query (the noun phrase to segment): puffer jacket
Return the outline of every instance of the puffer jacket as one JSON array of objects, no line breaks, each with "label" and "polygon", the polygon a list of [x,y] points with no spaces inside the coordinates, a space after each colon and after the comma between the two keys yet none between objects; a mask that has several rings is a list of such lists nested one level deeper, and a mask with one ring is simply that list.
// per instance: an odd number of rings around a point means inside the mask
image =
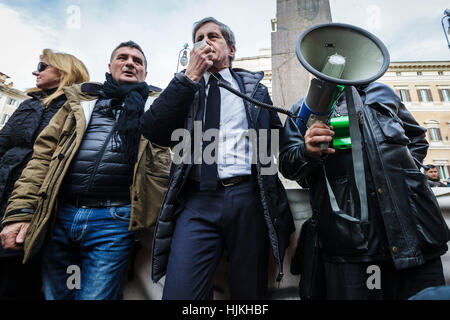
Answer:
[{"label": "puffer jacket", "polygon": [[97,100],[89,125],[84,136],[84,140],[79,149],[68,171],[65,176],[60,192],[64,196],[79,196],[98,197],[103,198],[107,195],[112,198],[127,198],[129,193],[128,188],[131,184],[133,167],[128,162],[126,154],[121,150],[120,146],[122,142],[119,136],[117,141],[113,137],[117,125],[116,120],[116,116],[113,111],[112,104],[120,104],[118,100],[114,101],[108,98],[102,98]]},{"label": "puffer jacket", "polygon": [[[5,125],[0,132],[0,216],[3,216],[7,206],[8,200],[14,188],[14,184],[19,178],[23,170],[31,158],[34,143],[36,138],[39,134],[48,124],[50,120],[54,115],[66,101],[66,97],[62,95],[53,100],[50,104],[44,107],[40,101],[47,96],[41,91],[28,93],[31,98],[22,102]],[[16,255],[21,254],[14,251],[8,250],[3,250],[0,245],[0,257]]]},{"label": "puffer jacket", "polygon": [[[419,167],[426,155],[428,144],[425,138],[425,130],[415,120],[392,89],[382,83],[371,83],[370,85],[352,90],[356,108],[359,113],[360,127],[371,174],[380,210],[379,214],[384,224],[388,253],[398,270],[422,265],[429,259],[438,257],[447,251],[447,242],[450,238],[449,230],[443,218],[437,201],[427,182],[427,176],[420,172]],[[329,200],[321,167],[322,159],[311,156],[306,150],[304,139],[292,119],[288,119],[280,136],[280,170],[286,178],[297,181],[303,185],[310,187],[311,205],[314,211],[320,216],[332,216]],[[327,234],[322,230],[319,222],[319,238],[326,238]],[[301,103],[296,103],[291,111],[298,113]],[[345,105],[345,98],[339,102]],[[357,101],[362,101],[358,108]]]},{"label": "puffer jacket", "polygon": [[[13,222],[30,222],[24,245],[24,263],[36,254],[42,246],[49,228],[53,223],[57,206],[57,197],[59,189],[66,173],[76,153],[80,146],[98,96],[98,88],[101,84],[86,83],[63,88],[66,96],[67,101],[36,140],[32,158],[16,183],[5,214],[2,225]],[[152,144],[142,136],[138,149],[138,157],[134,167],[133,182],[130,188],[131,209],[130,230],[137,230],[153,226],[164,194],[167,188],[169,169],[171,161],[169,149]],[[150,106],[157,92],[151,91],[147,100],[146,108]]]},{"label": "puffer jacket", "polygon": [[[193,136],[194,119],[199,109],[201,99],[205,99],[204,90],[200,89],[202,85],[191,81],[181,73],[178,73],[148,111],[143,115],[141,128],[143,135],[151,141],[164,146],[172,145],[176,143],[171,141],[171,133],[178,128],[183,128]],[[268,236],[273,250],[273,254],[279,270],[277,280],[281,280],[283,273],[282,265],[285,249],[289,246],[291,234],[295,229],[285,190],[276,174],[266,175],[261,174],[263,165],[258,153],[257,162],[252,169],[254,173],[252,176],[258,186],[264,217],[268,231]],[[177,195],[182,191],[192,165],[180,163],[172,165],[169,186],[161,208],[155,230],[152,257],[152,279],[156,282],[165,274],[170,249],[172,234],[176,221],[175,212],[177,205]],[[282,125],[277,114],[266,109],[258,108],[244,101],[249,129],[266,129],[267,155],[270,155],[271,137],[270,129],[281,129]],[[269,104],[272,103],[266,87],[260,83],[263,77],[263,72],[254,73],[241,69],[232,69],[231,73],[238,83],[242,92],[249,96]]]}]

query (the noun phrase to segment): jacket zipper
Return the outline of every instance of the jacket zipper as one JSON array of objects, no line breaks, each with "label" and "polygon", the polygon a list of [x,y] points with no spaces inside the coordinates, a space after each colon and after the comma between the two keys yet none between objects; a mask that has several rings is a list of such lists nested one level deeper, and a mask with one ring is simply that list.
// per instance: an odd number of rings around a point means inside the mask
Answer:
[{"label": "jacket zipper", "polygon": [[[278,274],[276,280],[278,282],[280,282],[284,275],[283,270],[283,266],[281,262],[281,256],[279,248],[279,244],[277,239],[277,235],[274,224],[273,223],[270,216],[269,210],[267,208],[268,220],[270,221],[270,225],[269,227],[275,236],[274,242],[276,243],[276,258],[278,266]],[[255,125],[252,117],[250,105],[246,105],[249,107],[247,108],[249,115],[249,119],[254,128],[256,126]],[[252,98],[253,98],[257,92],[258,86],[261,82],[259,80],[250,96]],[[259,163],[257,163],[257,167],[261,172],[261,167]],[[262,185],[263,183],[258,176],[258,181]],[[267,197],[265,197],[265,201],[267,202]],[[266,211],[266,210],[263,206],[263,210]],[[266,196],[265,192],[263,196]],[[278,218],[274,218],[275,221]],[[272,247],[274,247],[273,245],[272,243]]]},{"label": "jacket zipper", "polygon": [[98,167],[103,156],[107,146],[115,129],[117,124],[117,120],[115,120],[114,124],[105,141],[103,145],[100,153],[96,160],[95,166],[88,183],[87,191],[89,191],[91,189],[93,182],[95,176],[98,169]]}]

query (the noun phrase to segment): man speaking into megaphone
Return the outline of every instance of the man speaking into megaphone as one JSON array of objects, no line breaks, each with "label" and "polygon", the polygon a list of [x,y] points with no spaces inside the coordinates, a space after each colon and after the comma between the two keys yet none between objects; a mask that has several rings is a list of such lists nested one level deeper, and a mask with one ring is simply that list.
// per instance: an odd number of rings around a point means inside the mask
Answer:
[{"label": "man speaking into megaphone", "polygon": [[[390,87],[374,81],[386,71],[389,64],[389,54],[380,40],[363,29],[343,24],[328,24],[311,27],[301,35],[297,44],[297,55],[302,65],[318,78],[312,81],[308,94],[291,108],[297,119],[288,118],[280,138],[280,171],[286,178],[291,179],[310,189],[310,198],[313,214],[302,229],[298,245],[300,255],[295,255],[290,269],[301,274],[300,293],[302,299],[407,299],[426,287],[445,285],[440,256],[446,252],[449,232],[435,197],[419,168],[427,152],[426,130],[419,125]],[[325,69],[334,53],[345,59],[344,68],[337,73],[331,74]]]},{"label": "man speaking into megaphone", "polygon": [[[188,161],[179,162],[174,158],[168,189],[156,224],[152,258],[152,278],[155,282],[165,275],[163,298],[171,300],[212,299],[215,276],[223,252],[226,251],[229,265],[229,291],[231,299],[262,299],[267,297],[268,255],[270,245],[278,267],[278,282],[282,278],[284,253],[289,244],[290,236],[294,229],[294,222],[288,205],[285,191],[276,172],[265,174],[261,157],[257,148],[262,140],[268,143],[260,149],[267,155],[273,138],[271,128],[277,133],[283,126],[277,114],[267,109],[259,109],[219,86],[224,81],[238,92],[267,104],[272,104],[267,87],[260,83],[264,74],[230,67],[237,47],[234,34],[228,26],[212,17],[207,17],[194,24],[192,35],[195,45],[185,71],[176,74],[168,86],[143,116],[141,128],[144,136],[158,145],[169,146],[180,145],[173,138],[176,132],[182,132],[183,151]],[[256,139],[249,139],[247,133],[255,129],[261,130]]]}]

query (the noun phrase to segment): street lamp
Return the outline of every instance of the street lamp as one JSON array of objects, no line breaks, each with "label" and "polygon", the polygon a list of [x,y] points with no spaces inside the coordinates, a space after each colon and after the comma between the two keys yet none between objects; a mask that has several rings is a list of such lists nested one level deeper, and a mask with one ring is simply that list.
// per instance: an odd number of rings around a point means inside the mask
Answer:
[{"label": "street lamp", "polygon": [[[450,31],[450,9],[446,9],[444,12],[444,16],[443,16],[441,21],[444,32],[447,42],[447,43],[450,50],[450,43],[449,39]],[[446,20],[447,18],[447,31],[444,24],[444,20]]]},{"label": "street lamp", "polygon": [[[178,73],[178,68],[180,63],[183,67],[187,65],[189,60],[188,55],[187,57],[188,49],[190,52],[190,49],[188,43],[185,43],[183,47],[180,51],[178,56],[176,73]],[[183,54],[180,59],[181,52]]]}]

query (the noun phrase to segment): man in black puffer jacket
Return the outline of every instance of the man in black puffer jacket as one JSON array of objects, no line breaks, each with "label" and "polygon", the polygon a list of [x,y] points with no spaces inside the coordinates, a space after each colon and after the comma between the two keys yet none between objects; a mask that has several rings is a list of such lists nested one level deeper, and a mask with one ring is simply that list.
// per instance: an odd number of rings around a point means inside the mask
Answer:
[{"label": "man in black puffer jacket", "polygon": [[[183,141],[174,148],[175,157],[171,172],[169,187],[162,206],[155,230],[152,261],[152,279],[156,282],[166,273],[163,299],[212,299],[214,277],[224,248],[229,262],[229,286],[231,299],[258,299],[266,297],[267,282],[268,244],[272,244],[273,254],[279,269],[278,280],[283,276],[282,264],[284,253],[288,245],[294,226],[285,191],[275,172],[267,172],[269,163],[262,160],[262,155],[273,155],[271,148],[271,137],[278,143],[278,139],[269,129],[281,129],[282,125],[276,113],[265,109],[260,109],[223,89],[218,89],[216,78],[220,78],[241,92],[258,100],[271,104],[267,88],[260,83],[263,73],[230,68],[235,49],[234,35],[229,27],[213,18],[205,18],[196,23],[193,30],[194,43],[205,39],[206,43],[192,51],[190,61],[185,73],[177,73],[169,85],[142,118],[142,133],[151,141],[162,146],[174,146],[184,134]],[[214,155],[208,153],[207,134],[213,134],[218,147]],[[265,129],[257,132],[257,139],[251,140],[245,135],[252,130]],[[179,146],[184,148],[184,161],[179,161]],[[201,125],[205,128],[203,144],[201,140]],[[216,156],[212,163],[206,160],[208,155]],[[190,141],[197,141],[192,151]],[[256,145],[262,149],[256,154]],[[252,161],[251,151],[256,161]]]}]

